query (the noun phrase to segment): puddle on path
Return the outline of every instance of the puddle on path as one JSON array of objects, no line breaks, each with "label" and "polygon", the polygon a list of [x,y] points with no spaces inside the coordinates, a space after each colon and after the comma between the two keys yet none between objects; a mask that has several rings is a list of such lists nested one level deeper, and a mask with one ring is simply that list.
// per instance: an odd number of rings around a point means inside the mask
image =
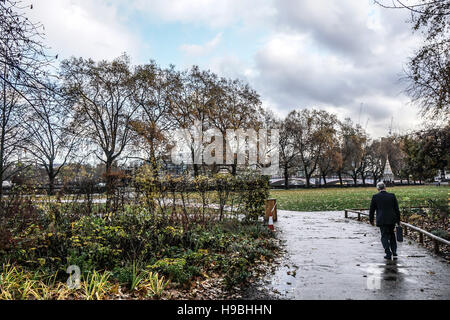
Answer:
[{"label": "puddle on path", "polygon": [[[279,220],[275,225],[279,237],[285,241],[286,254],[273,274],[268,275],[264,280],[251,286],[247,291],[247,298],[309,299],[450,299],[450,266],[442,262],[425,249],[415,244],[399,243],[399,258],[396,262],[383,260],[384,253],[380,241],[379,230],[367,224],[345,219],[342,212],[314,212],[308,213],[279,211]],[[344,229],[340,223],[347,222]]]}]

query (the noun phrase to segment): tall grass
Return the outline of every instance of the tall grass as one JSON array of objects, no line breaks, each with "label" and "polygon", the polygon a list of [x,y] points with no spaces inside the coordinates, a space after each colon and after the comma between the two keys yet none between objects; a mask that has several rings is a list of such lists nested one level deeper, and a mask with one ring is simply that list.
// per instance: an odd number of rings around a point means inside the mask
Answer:
[{"label": "tall grass", "polygon": [[143,280],[141,284],[141,288],[145,290],[147,292],[147,296],[152,297],[160,298],[163,292],[167,286],[169,282],[168,280],[166,281],[163,276],[159,277],[158,273],[148,272]]},{"label": "tall grass", "polygon": [[82,283],[82,290],[84,295],[84,299],[89,300],[102,300],[108,292],[111,287],[111,285],[108,280],[110,276],[109,272],[100,273],[94,270],[87,275]]}]

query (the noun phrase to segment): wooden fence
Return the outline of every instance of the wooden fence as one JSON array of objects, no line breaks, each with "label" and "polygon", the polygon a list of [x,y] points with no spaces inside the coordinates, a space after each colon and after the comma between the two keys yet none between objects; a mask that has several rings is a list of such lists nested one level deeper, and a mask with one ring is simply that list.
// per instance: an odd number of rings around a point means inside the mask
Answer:
[{"label": "wooden fence", "polygon": [[[434,244],[434,251],[435,253],[439,253],[439,244],[442,243],[446,245],[450,245],[450,241],[447,240],[437,236],[427,231],[415,226],[408,223],[402,222],[401,223],[402,227],[403,225],[403,231],[404,235],[408,235],[408,229],[410,229],[419,232],[419,241],[422,245],[424,242],[424,235],[432,239]],[[363,216],[367,216],[368,218],[369,214],[367,213],[352,209],[346,209],[344,210],[345,214],[345,218],[348,218],[348,213],[353,213],[357,214],[358,218],[358,221],[361,221],[361,217]]]}]

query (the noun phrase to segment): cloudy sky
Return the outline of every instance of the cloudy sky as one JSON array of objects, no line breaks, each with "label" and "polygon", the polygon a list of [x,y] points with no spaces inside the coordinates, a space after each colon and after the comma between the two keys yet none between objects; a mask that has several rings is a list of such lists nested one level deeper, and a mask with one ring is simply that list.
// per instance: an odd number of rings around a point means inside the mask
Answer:
[{"label": "cloudy sky", "polygon": [[134,63],[144,63],[152,59],[164,67],[174,64],[179,70],[195,64],[224,76],[245,79],[260,93],[264,106],[281,116],[294,109],[314,107],[337,113],[340,119],[350,117],[369,131],[375,137],[387,134],[393,116],[394,131],[409,130],[420,123],[416,108],[403,92],[407,84],[400,80],[407,60],[420,44],[419,35],[412,35],[408,12],[400,10],[387,10],[374,5],[372,0],[120,0],[35,0],[31,16],[45,25],[47,42],[60,57],[79,56],[110,60],[124,52],[130,53]]}]

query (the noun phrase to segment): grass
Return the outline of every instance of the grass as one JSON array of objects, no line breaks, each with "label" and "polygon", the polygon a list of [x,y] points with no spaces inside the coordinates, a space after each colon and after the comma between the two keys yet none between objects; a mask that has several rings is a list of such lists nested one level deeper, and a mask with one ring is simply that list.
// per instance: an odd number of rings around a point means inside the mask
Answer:
[{"label": "grass", "polygon": [[[55,299],[59,300],[72,299],[99,300],[110,299],[112,294],[118,290],[118,283],[114,286],[110,279],[110,273],[93,271],[84,278],[79,289],[69,289],[65,282],[57,282],[54,277],[48,278],[43,275],[27,271],[19,266],[3,265],[0,275],[0,300],[51,300]],[[141,277],[139,283],[135,283],[135,287],[132,289],[142,293],[144,298],[160,298],[170,282],[163,277],[153,272],[143,272]]]},{"label": "grass", "polygon": [[[270,197],[277,199],[277,205],[279,209],[297,211],[338,211],[350,208],[368,208],[373,194],[377,192],[375,187],[363,187],[353,188],[331,188],[309,189],[281,190],[271,190]],[[396,194],[400,207],[407,207],[428,206],[427,199],[437,200],[440,202],[450,199],[449,193],[450,187],[443,186],[439,187],[433,186],[403,186],[399,187],[391,187],[388,191]],[[200,203],[202,200],[199,192],[188,192],[185,194],[187,202],[196,202]],[[218,196],[216,191],[210,191],[206,193],[207,195],[207,203],[218,203]],[[103,195],[96,195],[96,199],[107,198]],[[181,196],[178,192],[175,197],[180,200]],[[226,205],[232,205],[231,200],[229,198]],[[169,193],[168,199],[173,196]]]},{"label": "grass", "polygon": [[[367,187],[363,188],[344,188],[310,189],[284,190],[271,190],[270,196],[277,199],[277,207],[282,210],[303,211],[339,211],[348,208],[368,208],[373,194],[377,192],[374,187]],[[403,186],[401,187],[394,187],[388,188],[388,192],[395,193],[401,207],[405,207],[428,206],[427,199],[433,199],[442,202],[449,201],[450,187],[422,186]]]},{"label": "grass", "polygon": [[3,265],[0,275],[0,300],[46,300],[55,298],[58,299],[65,299],[70,295],[70,291],[64,283],[56,282],[54,277],[47,277],[41,274],[30,272],[16,266],[7,265]]},{"label": "grass", "polygon": [[169,282],[169,280],[165,281],[164,276],[160,277],[158,273],[148,272],[144,278],[141,285],[141,288],[145,289],[147,293],[147,296],[160,298],[164,290],[167,286]]},{"label": "grass", "polygon": [[90,275],[88,274],[82,284],[83,292],[84,290],[84,295],[86,300],[102,300],[108,292],[111,286],[108,280],[111,273],[105,272],[101,274],[94,270]]}]

